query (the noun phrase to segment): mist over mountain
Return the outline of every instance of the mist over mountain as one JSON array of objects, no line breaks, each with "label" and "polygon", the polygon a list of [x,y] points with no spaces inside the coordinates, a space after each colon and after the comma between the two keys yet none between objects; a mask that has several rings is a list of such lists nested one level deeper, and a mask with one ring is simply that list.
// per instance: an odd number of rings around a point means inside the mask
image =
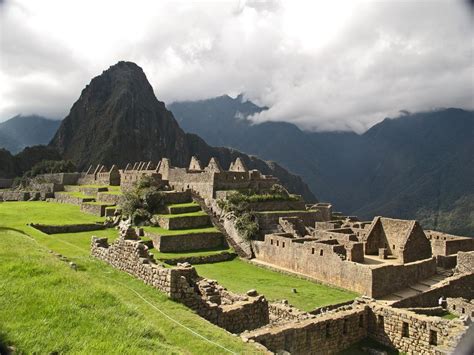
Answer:
[{"label": "mist over mountain", "polygon": [[60,121],[48,119],[40,116],[34,115],[26,116],[18,115],[4,122],[0,123],[0,147],[6,149],[12,153],[15,154],[19,152],[28,146],[47,144],[56,131],[60,124]]},{"label": "mist over mountain", "polygon": [[103,163],[109,166],[115,164],[122,168],[129,162],[150,160],[157,161],[164,157],[170,158],[173,165],[186,167],[194,154],[206,165],[213,155],[218,158],[224,168],[228,168],[231,162],[240,156],[250,168],[259,169],[262,173],[276,175],[290,191],[301,194],[310,201],[315,201],[315,197],[300,177],[290,174],[276,163],[263,161],[255,157],[248,156],[233,149],[212,147],[199,137],[193,134],[186,134],[179,126],[171,112],[167,110],[163,102],[158,101],[142,69],[132,62],[119,62],[93,79],[83,90],[79,98],[73,105],[68,116],[62,121],[58,130],[50,143],[50,147],[57,149],[64,159],[71,160],[82,170],[93,164]]},{"label": "mist over mountain", "polygon": [[381,215],[402,218],[418,218],[426,228],[434,228],[460,234],[474,235],[474,158],[474,112],[457,109],[447,109],[418,113],[407,113],[395,119],[385,119],[361,135],[351,132],[307,132],[290,123],[278,122],[253,123],[244,117],[265,110],[249,102],[243,102],[241,97],[234,99],[227,96],[193,102],[176,102],[169,106],[183,129],[198,134],[211,144],[219,144],[238,149],[250,154],[277,161],[309,183],[311,189],[320,200],[332,202],[338,210],[365,218]]}]

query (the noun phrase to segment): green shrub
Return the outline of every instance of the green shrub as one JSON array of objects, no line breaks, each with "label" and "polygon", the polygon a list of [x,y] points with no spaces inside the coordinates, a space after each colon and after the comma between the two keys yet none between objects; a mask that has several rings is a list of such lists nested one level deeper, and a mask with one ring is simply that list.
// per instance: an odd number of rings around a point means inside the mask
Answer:
[{"label": "green shrub", "polygon": [[160,191],[153,183],[154,180],[148,176],[143,176],[136,184],[132,190],[124,193],[123,201],[121,204],[123,214],[132,218],[132,223],[135,225],[148,225],[154,213],[158,212],[164,207],[164,196],[163,191]]},{"label": "green shrub", "polygon": [[236,218],[235,222],[235,226],[241,235],[245,240],[250,240],[257,235],[259,230],[259,226],[255,216],[247,212]]}]

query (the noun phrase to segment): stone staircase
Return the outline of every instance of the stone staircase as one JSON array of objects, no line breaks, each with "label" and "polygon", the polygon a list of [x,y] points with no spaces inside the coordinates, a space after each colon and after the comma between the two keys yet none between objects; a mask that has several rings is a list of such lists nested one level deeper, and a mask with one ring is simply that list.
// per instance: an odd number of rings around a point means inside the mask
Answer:
[{"label": "stone staircase", "polygon": [[411,297],[426,291],[430,289],[434,286],[440,283],[453,274],[452,270],[440,268],[438,266],[436,274],[430,277],[413,284],[408,287],[377,299],[388,304],[400,301],[406,298]]}]

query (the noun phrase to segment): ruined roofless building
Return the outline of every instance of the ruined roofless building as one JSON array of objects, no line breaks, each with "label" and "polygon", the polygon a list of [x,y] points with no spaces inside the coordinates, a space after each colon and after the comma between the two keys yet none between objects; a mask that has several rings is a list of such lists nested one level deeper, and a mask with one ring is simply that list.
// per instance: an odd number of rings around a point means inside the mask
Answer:
[{"label": "ruined roofless building", "polygon": [[397,291],[436,274],[436,258],[432,257],[431,244],[420,225],[415,221],[404,220],[376,217],[368,228],[367,232],[359,236],[350,228],[346,227],[327,230],[315,229],[312,234],[301,237],[302,233],[274,233],[265,235],[264,241],[253,241],[255,256],[259,260],[303,274],[307,275],[320,281],[342,287],[373,297],[380,297]]},{"label": "ruined roofless building", "polygon": [[216,158],[211,158],[208,164],[203,168],[202,164],[196,157],[192,157],[188,168],[180,168],[171,166],[169,159],[164,158],[160,163],[158,171],[161,175],[163,180],[167,181],[171,188],[180,191],[184,191],[190,189],[197,193],[204,199],[211,199],[216,197],[216,191],[225,190],[231,190],[250,189],[260,192],[266,192],[270,190],[273,185],[279,182],[277,178],[261,174],[258,170],[248,170],[242,160],[238,158],[232,163],[229,170],[224,170]]}]

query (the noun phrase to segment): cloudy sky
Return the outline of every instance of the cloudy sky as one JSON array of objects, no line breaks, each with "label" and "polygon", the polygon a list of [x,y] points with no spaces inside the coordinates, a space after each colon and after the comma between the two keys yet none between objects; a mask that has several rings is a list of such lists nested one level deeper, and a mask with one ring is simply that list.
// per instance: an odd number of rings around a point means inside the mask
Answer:
[{"label": "cloudy sky", "polygon": [[39,114],[53,118],[63,118],[90,79],[121,59],[134,61],[144,69],[159,99],[166,102],[201,99],[225,94],[236,95],[241,92],[257,103],[271,107],[269,111],[253,118],[257,121],[282,120],[295,123],[304,128],[320,130],[354,130],[360,132],[387,116],[395,117],[400,110],[416,111],[447,107],[474,108],[473,14],[465,0],[416,0],[238,1],[139,1],[86,1],[34,1],[0,0],[0,122],[17,114]]}]

